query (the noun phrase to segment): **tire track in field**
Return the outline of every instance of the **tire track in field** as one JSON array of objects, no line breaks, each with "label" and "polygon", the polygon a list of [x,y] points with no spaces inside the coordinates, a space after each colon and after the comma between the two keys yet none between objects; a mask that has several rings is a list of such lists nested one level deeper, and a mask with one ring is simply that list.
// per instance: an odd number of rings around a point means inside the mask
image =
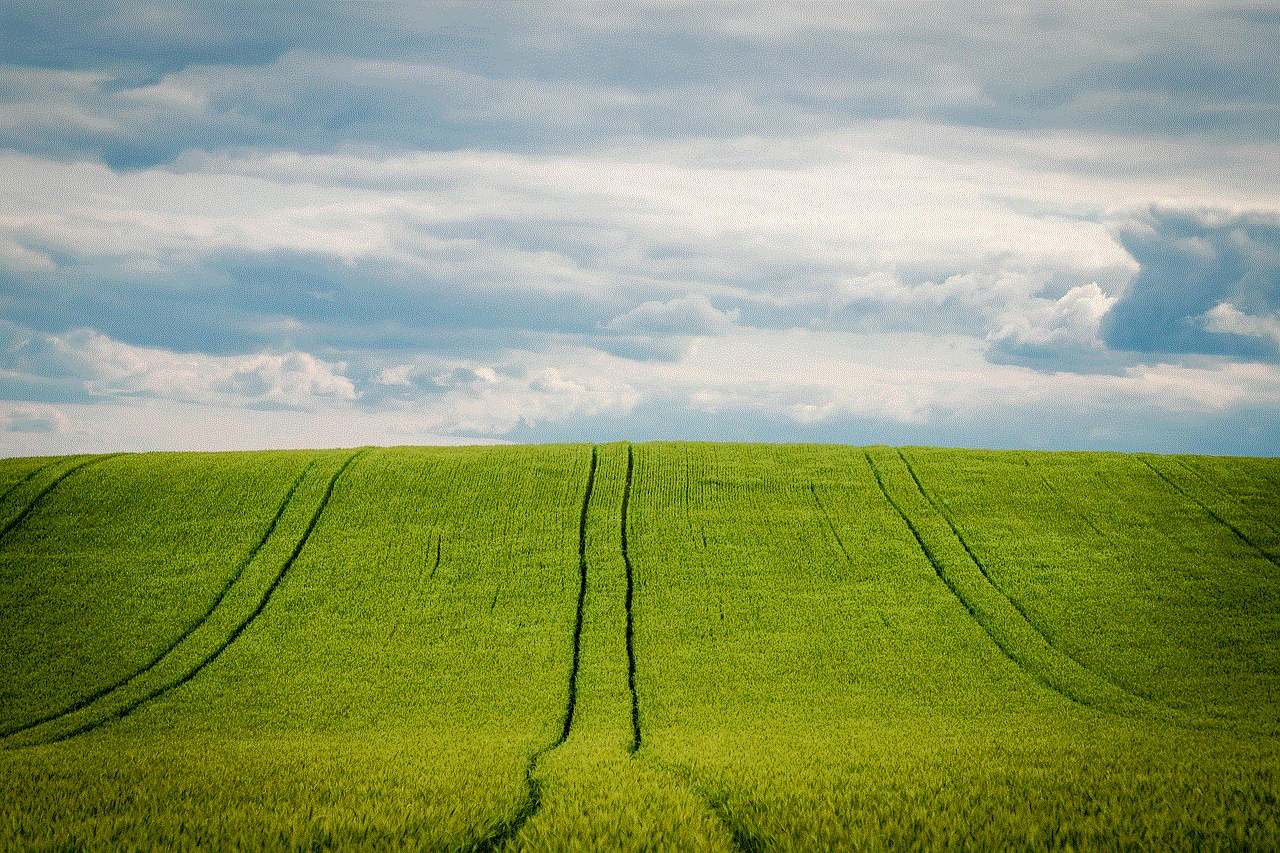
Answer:
[{"label": "tire track in field", "polygon": [[1070,507],[1100,539],[1106,540],[1107,536],[1086,513],[1079,509],[1063,495],[1061,491],[1054,486],[1047,476],[1023,454],[1022,461],[1027,469],[1035,473],[1047,489],[1053,494],[1060,504]]},{"label": "tire track in field", "polygon": [[1146,455],[1139,455],[1139,459],[1158,477],[1181,495],[1200,507],[1203,511],[1222,526],[1231,531],[1238,539],[1275,566],[1280,569],[1280,560],[1257,544],[1235,525],[1221,515],[1154,465]]},{"label": "tire track in field", "polygon": [[[640,701],[637,686],[637,666],[634,641],[634,567],[630,555],[628,533],[628,516],[634,469],[634,446],[628,443],[625,482],[621,506],[621,535],[620,542],[626,577],[625,618],[625,644],[628,661],[628,686],[631,702],[632,740],[626,752],[635,759],[643,743],[640,719]],[[754,853],[763,849],[760,840],[740,829],[729,820],[723,805],[692,781],[691,773],[677,770],[653,759],[641,758],[644,763],[674,778],[699,799],[703,801],[724,827],[732,841],[733,847],[741,853]],[[686,495],[688,487],[688,475],[686,471]]]},{"label": "tire track in field", "polygon": [[325,492],[301,537],[270,583],[256,606],[229,634],[219,645],[179,677],[161,685],[105,716],[88,722],[69,731],[38,743],[44,744],[58,743],[92,731],[117,720],[124,718],[145,704],[163,696],[187,683],[218,658],[257,618],[265,609],[274,593],[302,552],[327,507],[339,479],[368,448],[361,448],[348,457],[330,479]]},{"label": "tire track in field", "polygon": [[56,720],[78,711],[126,686],[158,665],[197,629],[208,621],[270,537],[301,483],[316,462],[314,460],[307,465],[288,490],[266,529],[203,613],[189,625],[169,644],[144,665],[118,680],[101,688],[63,708],[22,724],[0,731],[0,738],[4,738]]},{"label": "tire track in field", "polygon": [[[67,462],[67,457],[55,458],[54,460],[41,465],[29,472],[17,482],[6,490],[3,495],[0,495],[0,503],[6,501],[13,492],[48,469]],[[71,459],[77,458],[77,455],[71,455]]]},{"label": "tire track in field", "polygon": [[[1237,504],[1246,512],[1260,522],[1276,532],[1280,532],[1280,527],[1272,520],[1260,515],[1246,502],[1201,471],[1179,458],[1173,456],[1170,460],[1192,475],[1211,489]],[[1272,478],[1264,476],[1265,480],[1275,483]]]},{"label": "tire track in field", "polygon": [[629,754],[634,755],[641,747],[640,707],[636,683],[636,659],[634,645],[634,623],[633,610],[634,588],[634,571],[628,548],[628,511],[632,486],[634,461],[633,446],[628,443],[625,482],[621,505],[621,553],[625,569],[626,588],[625,597],[625,647],[628,660],[628,687],[630,695],[631,709],[632,740],[628,749]]},{"label": "tire track in field", "polygon": [[[1106,702],[1084,696],[1061,678],[1050,677],[1011,642],[993,622],[992,616],[961,589],[915,523],[887,487],[881,472],[867,450],[864,456],[882,494],[910,531],[939,578],[987,634],[1005,656],[1036,682],[1069,700],[1083,706],[1112,713],[1125,713]],[[977,559],[953,523],[930,498],[903,455],[897,451],[921,495],[947,523],[966,554],[988,586],[1018,615],[1014,626],[1038,640],[1048,652],[1089,680],[1093,680],[1107,692],[1111,692],[1146,710],[1153,710],[1149,701],[1090,670],[1051,644],[1048,638],[1028,619],[1020,607],[993,583],[984,567]],[[1162,710],[1181,716],[1177,710],[1160,706]]]},{"label": "tire track in field", "polygon": [[1155,699],[1138,693],[1118,683],[1085,665],[1079,658],[1059,646],[1026,611],[1018,601],[1006,593],[1002,586],[994,580],[984,562],[978,557],[949,513],[924,487],[916,472],[902,451],[898,449],[898,454],[918,491],[947,523],[956,539],[960,543],[968,557],[979,570],[982,576],[1019,615],[1026,624],[1040,636],[1048,647],[1071,662],[1083,672],[1100,681],[1143,703],[1149,703],[1172,709]]},{"label": "tire track in field", "polygon": [[119,453],[98,455],[73,465],[57,476],[32,498],[24,508],[0,530],[0,540],[5,537],[28,517],[43,499],[72,474],[86,467],[100,463],[125,454]]},{"label": "tire track in field", "polygon": [[808,488],[824,519],[828,528],[832,534],[848,566],[853,569],[854,563],[841,536],[835,526],[832,518],[816,491],[814,483],[810,482]]},{"label": "tire track in field", "polygon": [[540,810],[542,803],[542,782],[535,776],[539,761],[547,754],[564,744],[568,739],[572,727],[577,701],[577,681],[581,657],[581,644],[587,588],[588,565],[586,556],[588,511],[593,492],[598,463],[598,447],[592,444],[589,468],[580,515],[578,551],[578,567],[579,585],[572,641],[572,661],[569,675],[565,711],[561,732],[555,740],[532,753],[525,767],[524,780],[526,791],[525,799],[512,817],[501,823],[488,835],[463,848],[464,853],[495,853],[504,849],[523,827]]}]

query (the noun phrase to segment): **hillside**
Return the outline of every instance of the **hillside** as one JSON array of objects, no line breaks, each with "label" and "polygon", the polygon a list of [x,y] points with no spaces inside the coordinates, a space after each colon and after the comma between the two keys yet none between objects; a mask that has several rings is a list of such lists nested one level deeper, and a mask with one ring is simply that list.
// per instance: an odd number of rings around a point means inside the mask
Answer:
[{"label": "hillside", "polygon": [[1280,459],[760,445],[644,444],[88,456],[0,461],[0,850],[252,849],[289,850],[1280,849]]}]

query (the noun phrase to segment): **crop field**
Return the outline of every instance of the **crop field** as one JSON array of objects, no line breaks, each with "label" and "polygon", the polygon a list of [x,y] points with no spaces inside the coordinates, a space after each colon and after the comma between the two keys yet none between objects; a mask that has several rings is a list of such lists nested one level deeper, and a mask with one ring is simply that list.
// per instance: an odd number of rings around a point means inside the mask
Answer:
[{"label": "crop field", "polygon": [[0,851],[866,851],[1280,851],[1280,459],[793,445],[619,443],[587,445],[114,455],[0,460]]}]

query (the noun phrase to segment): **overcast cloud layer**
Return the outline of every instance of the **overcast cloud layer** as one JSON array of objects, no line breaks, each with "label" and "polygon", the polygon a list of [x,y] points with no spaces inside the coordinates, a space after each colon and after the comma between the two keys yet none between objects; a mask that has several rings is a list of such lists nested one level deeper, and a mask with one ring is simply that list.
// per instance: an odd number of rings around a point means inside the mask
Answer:
[{"label": "overcast cloud layer", "polygon": [[9,455],[84,451],[677,438],[1280,454],[1280,4],[1149,3],[960,7],[955,4],[257,4],[96,5],[5,4],[0,18],[0,452]]}]

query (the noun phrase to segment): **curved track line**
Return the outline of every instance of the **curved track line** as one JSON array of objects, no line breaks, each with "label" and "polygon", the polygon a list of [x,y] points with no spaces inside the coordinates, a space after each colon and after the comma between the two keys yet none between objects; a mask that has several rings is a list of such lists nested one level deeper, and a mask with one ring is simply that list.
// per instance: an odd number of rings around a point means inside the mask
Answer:
[{"label": "curved track line", "polygon": [[[1212,489],[1237,504],[1247,513],[1276,532],[1280,532],[1280,528],[1270,519],[1259,515],[1246,503],[1236,495],[1213,480],[1209,476],[1190,465],[1182,459],[1177,457],[1170,457],[1172,461]],[[1270,477],[1263,476],[1266,480],[1274,482]]]},{"label": "curved track line", "polygon": [[80,710],[122,688],[161,663],[173,650],[202,625],[207,622],[272,534],[300,484],[315,463],[314,459],[305,468],[288,490],[277,511],[259,540],[242,560],[235,571],[202,614],[169,644],[144,665],[124,677],[57,711],[0,732],[1,739],[58,719]]},{"label": "curved track line", "polygon": [[1041,470],[1032,464],[1024,454],[1022,460],[1025,467],[1036,474],[1047,489],[1053,494],[1060,504],[1070,507],[1081,520],[1100,538],[1106,540],[1106,536],[1103,532],[1087,514],[1077,508],[1058,490]]},{"label": "curved track line", "polygon": [[[1110,710],[1102,706],[1098,706],[1076,695],[1050,680],[1027,662],[1009,646],[977,612],[974,606],[960,591],[944,569],[936,554],[929,546],[913,521],[890,493],[879,470],[871,458],[869,452],[864,451],[864,455],[882,494],[907,526],[938,577],[988,635],[1003,654],[1036,682],[1071,701],[1086,707]],[[1028,623],[1029,627],[1036,631],[1035,626]]]},{"label": "curved track line", "polygon": [[[1046,634],[1034,623],[1020,604],[1006,593],[992,578],[985,564],[973,550],[950,515],[923,486],[913,467],[899,448],[897,453],[911,477],[918,491],[933,508],[947,523],[953,534],[969,558],[978,569],[983,577],[1019,614],[1031,626],[1052,646],[1057,649]],[[1068,653],[1058,649],[1063,654],[1080,664],[1075,658]]]},{"label": "curved track line", "polygon": [[1144,455],[1140,455],[1139,459],[1156,475],[1180,494],[1197,505],[1209,516],[1232,532],[1239,540],[1257,552],[1265,559],[1280,569],[1280,559],[1272,555],[1254,542],[1236,526],[1221,516],[1197,497],[1185,489],[1158,468]]},{"label": "curved track line", "polygon": [[[48,469],[67,462],[69,457],[60,457],[41,465],[29,472],[13,485],[8,488],[0,498],[0,504],[8,499],[11,494],[29,481]],[[69,458],[74,460],[78,455],[73,454]]]},{"label": "curved track line", "polygon": [[[1078,668],[1080,673],[1103,689],[1116,691],[1117,696],[1133,701],[1144,714],[1155,713],[1163,720],[1187,728],[1241,731],[1270,735],[1270,731],[1254,729],[1226,719],[1209,719],[1138,694],[1087,667],[1051,643],[1047,637],[998,586],[991,582],[986,572],[982,571],[990,586],[1021,615],[1023,624],[1043,641],[1051,656],[1056,655]],[[1103,712],[1124,716],[1135,716],[1134,711],[1113,706],[1106,700],[1093,700],[1078,695],[1070,686],[1039,672],[1037,668],[997,635],[950,579],[910,519],[889,493],[869,453],[863,451],[882,492],[910,529],[939,576],[1006,656],[1036,681],[1076,703]],[[912,471],[912,478],[922,495],[947,522],[963,546],[961,535],[949,518],[929,497]],[[979,570],[983,568],[966,545],[965,549]],[[903,457],[904,465],[910,468]]]},{"label": "curved track line", "polygon": [[[640,720],[640,702],[636,680],[637,668],[634,640],[634,567],[629,554],[628,520],[634,465],[634,447],[629,442],[626,475],[621,507],[621,551],[626,573],[626,587],[625,610],[626,615],[625,642],[628,661],[628,685],[631,701],[632,740],[628,747],[628,753],[634,760],[643,743]],[[734,848],[745,853],[753,853],[761,848],[759,841],[731,823],[724,812],[723,805],[717,803],[700,788],[693,784],[688,774],[679,774],[667,766],[653,759],[641,757],[642,762],[680,780],[692,793],[705,802],[708,808],[721,822],[731,838]],[[687,497],[688,479],[686,475],[686,511],[688,506]]]},{"label": "curved track line", "polygon": [[32,513],[37,505],[45,497],[72,474],[86,467],[106,461],[125,454],[119,453],[94,456],[82,462],[73,465],[56,477],[38,493],[32,499],[17,515],[0,530],[0,540],[6,536]]},{"label": "curved track line", "polygon": [[835,526],[832,518],[824,504],[817,494],[815,486],[811,481],[808,487],[814,500],[821,512],[825,520],[826,524],[836,541],[839,548],[843,555],[847,565],[851,568],[854,568],[854,563],[841,536],[839,534]]},{"label": "curved track line", "polygon": [[230,632],[228,636],[209,654],[198,662],[180,677],[156,688],[136,700],[98,720],[90,722],[43,742],[47,744],[58,743],[89,732],[116,720],[124,718],[143,705],[168,693],[191,680],[201,671],[216,660],[249,626],[265,609],[273,594],[285,577],[288,571],[300,555],[328,505],[338,480],[367,448],[362,448],[351,455],[331,478],[325,492],[306,529],[266,590],[254,610]]},{"label": "curved track line", "polygon": [[578,676],[587,584],[587,563],[586,554],[588,510],[593,491],[598,462],[598,447],[592,444],[590,463],[580,516],[578,551],[579,586],[573,634],[572,658],[562,730],[555,740],[532,753],[526,765],[524,776],[526,791],[525,800],[511,818],[497,825],[490,834],[463,848],[466,853],[495,853],[504,849],[541,807],[542,782],[535,776],[538,763],[543,756],[564,744],[568,739],[572,725],[576,706]]},{"label": "curved track line", "polygon": [[733,848],[743,853],[759,853],[767,848],[764,840],[730,820],[723,798],[714,796],[693,780],[693,772],[687,767],[677,767],[655,759],[646,757],[641,759],[644,763],[674,778],[691,792],[705,803],[709,811],[715,815],[730,836]]},{"label": "curved track line", "polygon": [[1007,593],[992,577],[986,566],[974,551],[951,516],[923,486],[913,467],[899,448],[898,454],[920,493],[933,508],[946,522],[970,559],[979,570],[983,577],[1022,618],[1030,628],[1038,634],[1052,650],[1073,662],[1083,670],[1101,681],[1142,702],[1162,705],[1164,704],[1137,693],[1087,666],[1074,655],[1059,646],[1028,614],[1022,605]]}]

